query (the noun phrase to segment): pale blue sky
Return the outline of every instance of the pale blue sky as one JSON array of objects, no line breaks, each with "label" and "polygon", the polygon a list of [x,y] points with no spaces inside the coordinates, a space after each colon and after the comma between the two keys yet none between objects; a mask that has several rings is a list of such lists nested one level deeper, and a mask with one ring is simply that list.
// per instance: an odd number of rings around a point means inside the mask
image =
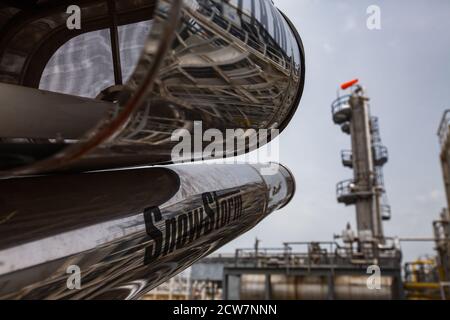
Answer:
[{"label": "pale blue sky", "polygon": [[[354,208],[338,204],[335,198],[335,186],[337,182],[353,177],[351,172],[340,164],[340,150],[349,149],[350,141],[331,120],[330,105],[335,96],[338,84],[358,76],[366,88],[371,101],[373,115],[379,116],[382,138],[390,153],[390,160],[384,170],[387,190],[393,212],[393,219],[385,225],[385,233],[390,236],[398,235],[404,237],[432,235],[432,220],[437,218],[442,208],[446,205],[439,161],[439,147],[436,132],[443,111],[450,106],[450,0],[391,0],[387,1],[363,0],[274,0],[275,4],[291,18],[301,34],[306,52],[306,83],[304,95],[295,117],[280,138],[281,162],[292,170],[297,180],[297,195],[287,208],[273,214],[254,229],[225,247],[220,252],[233,252],[235,248],[252,246],[256,237],[262,240],[262,246],[277,246],[286,241],[331,240],[333,235],[341,232],[348,220],[354,226]],[[381,31],[369,31],[366,27],[367,7],[373,4],[381,6]],[[409,244],[403,246],[406,259],[432,252],[432,244]]]}]

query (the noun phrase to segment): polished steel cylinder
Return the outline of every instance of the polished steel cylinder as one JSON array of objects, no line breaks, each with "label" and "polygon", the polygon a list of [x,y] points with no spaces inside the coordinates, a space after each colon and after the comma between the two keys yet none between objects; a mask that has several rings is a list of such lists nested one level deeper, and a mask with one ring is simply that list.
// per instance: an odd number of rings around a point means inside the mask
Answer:
[{"label": "polished steel cylinder", "polygon": [[[286,205],[294,194],[295,184],[292,175],[286,168],[277,165],[271,176],[261,175],[263,167],[248,165],[206,165],[178,165],[162,167],[77,174],[64,174],[0,180],[0,298],[15,299],[134,299],[142,295],[255,226],[272,212]],[[80,288],[73,288],[68,285],[72,280],[70,270],[79,270]]]},{"label": "polished steel cylinder", "polygon": [[[78,4],[82,27],[73,31],[65,26],[70,17],[62,3],[37,4],[30,10],[12,5],[0,7],[0,126],[0,176],[7,177],[57,171],[82,171],[227,157],[251,151],[268,142],[286,127],[296,110],[303,92],[305,71],[304,51],[300,37],[290,21],[269,0],[241,1],[209,0],[110,0],[88,0]],[[174,160],[173,151],[183,137],[192,143],[192,151]],[[202,152],[212,143],[216,146],[214,153]],[[227,136],[227,130],[234,130],[231,136]]]},{"label": "polished steel cylinder", "polygon": [[[370,290],[367,285],[367,275],[334,275],[331,283],[328,276],[307,275],[295,276],[284,274],[271,274],[269,283],[266,278],[267,275],[245,274],[240,277],[240,288],[239,297],[243,300],[261,300],[266,299],[268,292],[270,292],[270,299],[277,300],[327,300],[331,298],[338,300],[391,300],[393,297],[394,285],[392,276],[382,276],[380,280],[381,284],[381,290]],[[270,283],[270,288],[266,287]]]}]

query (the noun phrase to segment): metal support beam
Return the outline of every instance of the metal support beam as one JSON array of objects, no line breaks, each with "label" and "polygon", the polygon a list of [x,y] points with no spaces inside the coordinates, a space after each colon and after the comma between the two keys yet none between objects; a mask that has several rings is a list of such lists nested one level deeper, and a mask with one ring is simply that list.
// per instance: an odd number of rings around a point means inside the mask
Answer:
[{"label": "metal support beam", "polygon": [[121,63],[120,50],[120,45],[118,33],[118,22],[117,17],[115,0],[108,0],[108,8],[111,19],[110,32],[111,43],[112,55],[114,69],[114,73],[115,85],[119,85],[123,84],[122,73]]},{"label": "metal support beam", "polygon": [[270,274],[266,274],[265,279],[265,299],[267,300],[271,300],[272,298],[271,278],[271,276]]},{"label": "metal support beam", "polygon": [[335,300],[335,293],[334,278],[334,274],[330,274],[328,277],[328,289],[329,287],[328,296],[328,300]]},{"label": "metal support beam", "polygon": [[222,293],[222,299],[226,301],[227,300],[229,299],[228,294],[229,290],[228,285],[228,274],[224,272],[223,275]]}]

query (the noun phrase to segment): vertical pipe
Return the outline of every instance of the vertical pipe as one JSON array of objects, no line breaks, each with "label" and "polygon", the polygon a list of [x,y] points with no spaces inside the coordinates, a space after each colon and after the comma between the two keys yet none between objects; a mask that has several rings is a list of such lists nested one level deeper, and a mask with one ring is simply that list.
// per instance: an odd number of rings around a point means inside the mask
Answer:
[{"label": "vertical pipe", "polygon": [[328,289],[329,287],[328,296],[328,300],[335,300],[335,294],[334,277],[334,272],[332,272],[332,273],[328,275]]},{"label": "vertical pipe", "polygon": [[265,300],[271,300],[272,298],[271,278],[271,274],[269,272],[265,277]]},{"label": "vertical pipe", "polygon": [[114,68],[114,77],[116,85],[121,85],[123,82],[122,75],[121,62],[120,51],[118,31],[118,24],[116,10],[115,0],[108,0],[108,6],[109,14],[111,18],[110,31],[111,44],[113,64]]},{"label": "vertical pipe", "polygon": [[227,269],[224,269],[223,276],[223,284],[222,299],[226,301],[227,299],[228,301],[228,276],[226,272],[224,271]]},{"label": "vertical pipe", "polygon": [[374,184],[374,166],[370,126],[369,106],[363,92],[354,92],[350,100],[350,104],[352,109],[352,117],[351,124],[354,177],[358,187],[358,191],[371,193],[372,195],[368,197],[359,199],[356,204],[358,229],[358,232],[365,230],[371,231],[373,237],[381,241],[384,238],[381,223],[380,195]]}]

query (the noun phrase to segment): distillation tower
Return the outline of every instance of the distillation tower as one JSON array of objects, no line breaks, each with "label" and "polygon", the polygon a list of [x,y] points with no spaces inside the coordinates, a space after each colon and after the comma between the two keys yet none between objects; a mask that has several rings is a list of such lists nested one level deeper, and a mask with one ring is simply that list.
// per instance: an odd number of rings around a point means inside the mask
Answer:
[{"label": "distillation tower", "polygon": [[[377,118],[370,115],[369,104],[362,88],[354,81],[343,86],[343,90],[351,89],[349,94],[338,98],[332,105],[333,117],[335,123],[341,126],[343,132],[350,135],[352,147],[350,151],[342,151],[342,163],[354,171],[353,179],[339,183],[336,188],[338,201],[347,205],[355,205],[357,214],[357,235],[349,227],[342,233],[342,241],[320,242],[285,242],[281,248],[264,248],[259,246],[259,241],[255,241],[255,247],[236,249],[235,254],[230,256],[209,257],[192,266],[192,283],[214,281],[222,291],[225,300],[282,299],[337,299],[402,299],[404,295],[401,274],[401,252],[396,238],[386,237],[383,232],[382,221],[391,219],[391,211],[388,205],[384,186],[382,169],[388,160],[388,152],[381,140]],[[368,271],[374,266],[379,267],[382,273],[380,289],[372,289],[367,285]]]},{"label": "distillation tower", "polygon": [[360,243],[384,243],[384,236],[382,222],[391,219],[391,210],[388,204],[386,195],[382,168],[388,162],[388,150],[382,143],[380,135],[378,118],[370,115],[369,99],[360,85],[354,80],[341,86],[341,90],[351,90],[349,94],[340,96],[332,103],[332,114],[334,123],[340,126],[343,133],[350,135],[351,139],[351,150],[344,150],[341,154],[343,165],[353,170],[353,179],[338,183],[336,189],[338,202],[347,205],[354,205],[356,209],[356,217],[358,236]]},{"label": "distillation tower", "polygon": [[447,286],[450,287],[450,110],[446,110],[441,121],[438,133],[441,149],[440,157],[447,201],[447,207],[442,211],[440,219],[433,222],[433,229],[436,242],[436,249],[438,252],[438,263],[440,267],[440,276],[441,280],[447,282]]}]

